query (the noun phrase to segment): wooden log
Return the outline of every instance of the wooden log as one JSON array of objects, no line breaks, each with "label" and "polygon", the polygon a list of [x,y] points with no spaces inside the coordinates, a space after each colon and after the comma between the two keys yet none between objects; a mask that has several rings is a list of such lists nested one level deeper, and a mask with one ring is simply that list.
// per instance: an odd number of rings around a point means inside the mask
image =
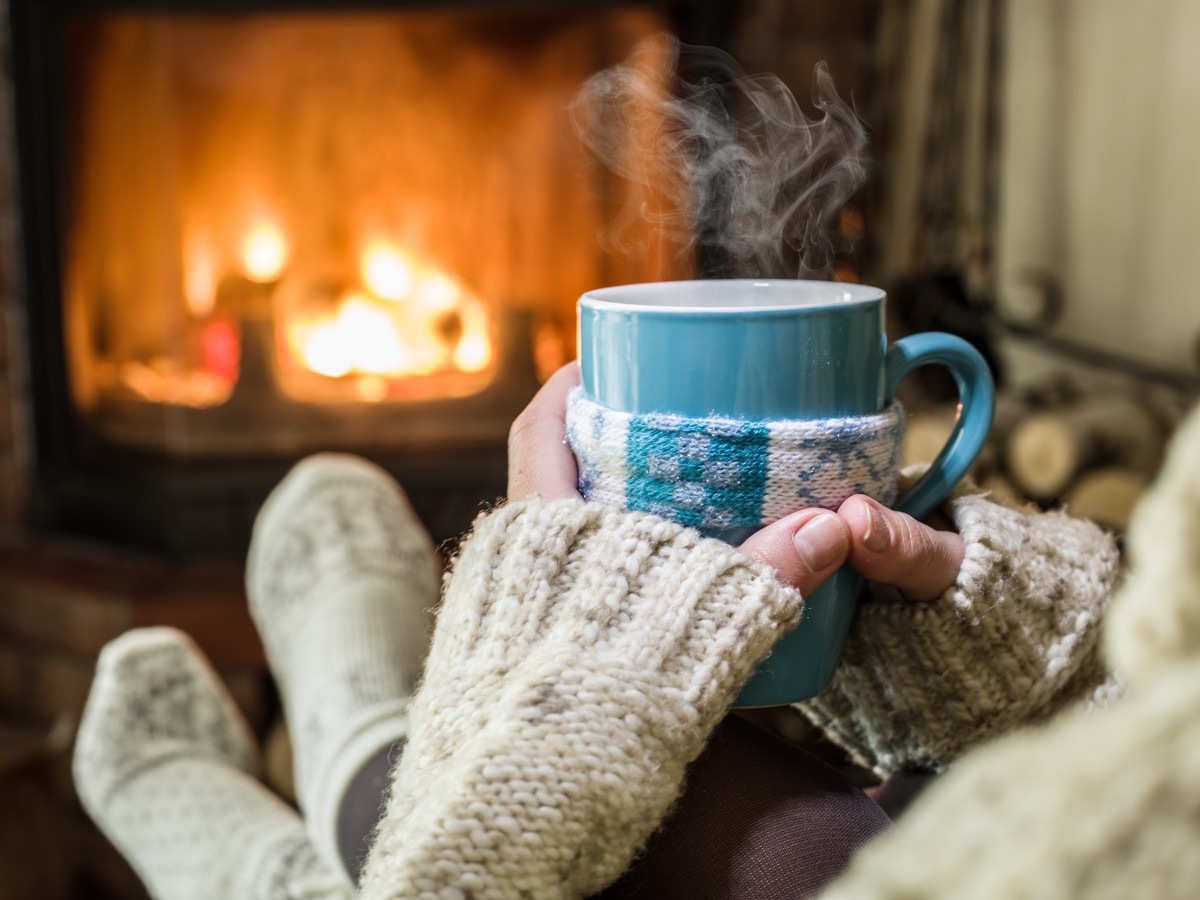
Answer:
[{"label": "wooden log", "polygon": [[1029,498],[1023,495],[1004,474],[994,470],[980,480],[979,486],[990,494],[992,498],[998,502],[1015,507],[1019,507],[1029,502]]},{"label": "wooden log", "polygon": [[954,407],[939,406],[915,412],[907,417],[905,424],[903,455],[903,466],[932,462],[945,445],[956,422],[956,412]]},{"label": "wooden log", "polygon": [[[1004,445],[1012,431],[1029,413],[1028,405],[1021,399],[1009,393],[999,393],[996,397],[992,421],[987,440],[971,470],[971,477],[981,484],[993,475],[1003,478],[1007,483],[1007,487],[1011,489],[1012,485],[1005,474]],[[1029,498],[1021,497],[1022,503]],[[1013,491],[1014,497],[1019,492]]]},{"label": "wooden log", "polygon": [[989,434],[989,440],[1002,445],[1016,426],[1030,414],[1030,407],[1024,400],[1010,393],[1002,392],[996,395],[993,419]]},{"label": "wooden log", "polygon": [[1161,422],[1151,410],[1131,397],[1095,395],[1075,406],[1037,412],[1029,416],[1013,429],[1005,445],[1006,468],[1017,487],[1037,500],[1049,500],[1060,496],[1082,472],[1097,465],[1113,464],[1149,475],[1156,471],[1161,461],[1167,435]]},{"label": "wooden log", "polygon": [[1057,496],[1071,481],[1082,464],[1085,444],[1076,438],[1070,426],[1058,412],[1039,412],[1031,415],[1013,430],[1005,445],[1006,464],[1013,480],[1022,491],[1037,499],[1047,499]]},{"label": "wooden log", "polygon": [[1105,467],[1087,472],[1081,476],[1066,494],[1065,501],[1067,511],[1075,516],[1088,519],[1113,530],[1123,533],[1127,528],[1133,511],[1151,481],[1149,474],[1121,467]]},{"label": "wooden log", "polygon": [[[904,435],[903,466],[931,463],[942,450],[950,436],[958,417],[958,405],[944,404],[915,411],[907,416]],[[980,483],[992,473],[1003,468],[1002,450],[1004,439],[1027,413],[1027,406],[1018,399],[1008,395],[997,395],[992,427],[987,440],[970,472],[970,477]]]}]

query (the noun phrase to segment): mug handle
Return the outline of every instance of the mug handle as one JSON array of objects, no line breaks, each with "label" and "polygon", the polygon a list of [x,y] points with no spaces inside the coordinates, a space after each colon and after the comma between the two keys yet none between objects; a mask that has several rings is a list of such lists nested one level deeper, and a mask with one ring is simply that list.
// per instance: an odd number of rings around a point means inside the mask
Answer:
[{"label": "mug handle", "polygon": [[989,367],[979,352],[965,340],[947,333],[928,332],[908,336],[897,341],[888,348],[886,359],[886,396],[890,402],[903,378],[920,366],[933,363],[945,365],[954,377],[959,395],[959,411],[954,428],[946,444],[928,470],[893,508],[921,520],[946,499],[955,486],[967,474],[984,445],[991,427],[995,403],[995,390]]}]

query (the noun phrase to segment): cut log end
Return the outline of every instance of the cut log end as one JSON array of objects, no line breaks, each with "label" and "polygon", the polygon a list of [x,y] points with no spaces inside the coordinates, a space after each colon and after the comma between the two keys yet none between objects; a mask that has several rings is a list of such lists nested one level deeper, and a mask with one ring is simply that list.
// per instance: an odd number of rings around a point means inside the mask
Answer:
[{"label": "cut log end", "polygon": [[1071,515],[1093,521],[1102,526],[1123,533],[1127,528],[1134,509],[1150,483],[1146,473],[1119,467],[1107,467],[1091,471],[1080,477],[1067,494],[1065,499],[1067,510]]},{"label": "cut log end", "polygon": [[1005,455],[1009,474],[1016,486],[1035,499],[1048,500],[1059,496],[1073,480],[1082,463],[1082,455],[1074,432],[1062,419],[1051,413],[1037,413],[1030,416],[1014,428],[1008,439]]}]

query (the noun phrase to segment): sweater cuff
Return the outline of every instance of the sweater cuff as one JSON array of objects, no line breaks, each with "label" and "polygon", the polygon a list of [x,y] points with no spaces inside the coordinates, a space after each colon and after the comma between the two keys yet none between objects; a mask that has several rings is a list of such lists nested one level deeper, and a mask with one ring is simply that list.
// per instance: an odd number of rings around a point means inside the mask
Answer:
[{"label": "sweater cuff", "polygon": [[[725,607],[738,629],[716,629],[724,641],[703,648],[675,646],[666,634],[659,636],[659,655],[701,654],[712,659],[714,678],[697,689],[700,702],[726,708],[777,641],[799,623],[804,599],[796,589],[780,583],[774,569],[747,556],[734,547],[658,515],[572,499],[546,501],[535,499],[510,503],[480,517],[449,573],[428,671],[441,649],[462,643],[462,652],[470,652],[470,642],[479,641],[482,616],[490,618],[489,627],[520,630],[520,637],[508,648],[519,653],[522,640],[540,640],[543,625],[567,615],[625,618],[642,604],[675,606],[673,614],[683,622],[703,607]],[[451,635],[441,634],[451,616],[464,616]],[[667,657],[661,664],[678,664]]]},{"label": "sweater cuff", "polygon": [[971,746],[1018,725],[1043,720],[1076,701],[1101,698],[1110,692],[1099,647],[1100,623],[1119,574],[1119,555],[1114,539],[1093,523],[1063,515],[1002,506],[980,495],[961,492],[945,505],[965,543],[965,557],[955,586],[934,602],[861,603],[833,683],[824,694],[797,706],[832,738],[880,775],[915,768],[939,771]]},{"label": "sweater cuff", "polygon": [[777,581],[774,571],[730,547],[660,517],[574,500],[530,501],[505,505],[480,521],[453,564],[420,689],[411,705],[409,737],[366,865],[360,897],[579,897],[592,895],[619,876],[674,802],[690,764],[753,670],[800,614],[801,595]]}]

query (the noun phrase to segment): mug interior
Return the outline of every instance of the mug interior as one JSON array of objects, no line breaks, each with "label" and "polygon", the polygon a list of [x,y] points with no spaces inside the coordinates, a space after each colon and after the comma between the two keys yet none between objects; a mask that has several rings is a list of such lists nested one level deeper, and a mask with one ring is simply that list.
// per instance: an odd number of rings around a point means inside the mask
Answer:
[{"label": "mug interior", "polygon": [[879,288],[864,285],[824,281],[776,279],[713,279],[632,284],[596,289],[584,294],[580,302],[595,308],[652,309],[666,312],[779,310],[792,308],[837,307],[877,302],[886,294]]}]

